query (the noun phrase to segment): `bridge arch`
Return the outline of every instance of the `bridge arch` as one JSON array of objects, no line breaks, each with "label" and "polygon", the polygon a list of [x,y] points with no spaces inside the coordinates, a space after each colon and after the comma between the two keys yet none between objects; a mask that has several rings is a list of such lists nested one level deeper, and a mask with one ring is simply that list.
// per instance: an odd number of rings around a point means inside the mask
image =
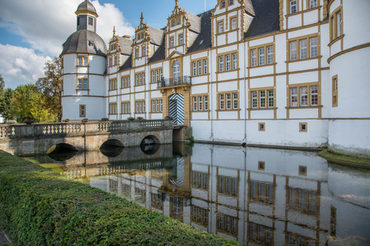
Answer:
[{"label": "bridge arch", "polygon": [[78,151],[78,149],[72,145],[67,143],[57,143],[59,144],[55,144],[48,149],[46,153],[49,157],[57,161],[65,161],[73,157]]},{"label": "bridge arch", "polygon": [[123,150],[124,146],[122,142],[117,139],[109,139],[103,143],[100,148],[100,150],[105,156],[110,157],[115,157],[121,154]]},{"label": "bridge arch", "polygon": [[160,142],[158,138],[156,136],[152,135],[147,135],[141,142],[140,147],[142,151],[146,154],[151,155],[157,152],[160,146]]}]

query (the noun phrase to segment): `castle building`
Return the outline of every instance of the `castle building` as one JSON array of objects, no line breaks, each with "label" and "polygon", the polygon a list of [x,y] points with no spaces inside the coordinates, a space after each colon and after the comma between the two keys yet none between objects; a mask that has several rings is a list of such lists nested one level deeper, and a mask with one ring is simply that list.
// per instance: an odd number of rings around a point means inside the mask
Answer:
[{"label": "castle building", "polygon": [[197,15],[188,12],[180,7],[177,0],[166,27],[159,29],[149,26],[141,15],[140,24],[135,30],[135,37],[119,36],[114,29],[108,48],[96,32],[97,13],[93,5],[87,0],[77,8],[77,31],[70,36],[64,44],[62,53],[64,90],[62,99],[63,118],[78,121],[84,118],[95,120],[106,118],[113,120],[125,120],[129,118],[160,119],[170,115],[175,124],[192,127],[194,140],[213,142],[244,143],[252,145],[317,148],[324,145],[345,152],[370,155],[370,99],[367,94],[370,90],[370,18],[368,14],[370,0],[218,0],[214,9]]}]

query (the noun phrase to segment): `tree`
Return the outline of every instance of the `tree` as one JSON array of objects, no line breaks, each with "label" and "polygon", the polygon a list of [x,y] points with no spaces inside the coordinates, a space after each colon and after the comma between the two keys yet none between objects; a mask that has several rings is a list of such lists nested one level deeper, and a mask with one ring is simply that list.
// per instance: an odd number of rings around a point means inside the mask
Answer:
[{"label": "tree", "polygon": [[62,60],[59,58],[54,58],[54,60],[46,62],[44,70],[45,77],[39,78],[36,84],[37,89],[42,93],[43,99],[49,110],[52,114],[57,116],[58,120],[60,121],[62,117],[62,113],[61,98],[63,88],[62,71]]},{"label": "tree", "polygon": [[36,122],[51,122],[57,120],[57,115],[52,112],[48,106],[48,102],[34,84],[28,84],[26,85],[18,86],[15,90],[11,99],[10,103],[11,107],[10,111],[12,116],[16,118],[18,122],[24,122],[30,120]]},{"label": "tree", "polygon": [[3,117],[6,121],[7,120],[11,119],[10,111],[11,105],[10,106],[10,101],[12,97],[13,92],[10,88],[4,89],[5,85],[5,82],[2,76],[0,74],[0,113]]}]

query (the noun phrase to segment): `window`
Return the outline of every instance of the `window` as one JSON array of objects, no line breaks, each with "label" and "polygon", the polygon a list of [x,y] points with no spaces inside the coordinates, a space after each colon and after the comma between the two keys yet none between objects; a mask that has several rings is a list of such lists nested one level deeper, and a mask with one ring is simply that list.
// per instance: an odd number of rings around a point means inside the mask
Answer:
[{"label": "window", "polygon": [[204,74],[208,74],[208,61],[209,60],[205,59],[203,61],[203,72]]},{"label": "window", "polygon": [[145,101],[143,100],[137,100],[139,101],[135,101],[135,113],[138,114],[145,113]]},{"label": "window", "polygon": [[86,78],[79,78],[78,81],[77,89],[80,90],[88,90],[88,79]]},{"label": "window", "polygon": [[202,73],[202,62],[200,59],[198,62],[198,75],[201,75]]},{"label": "window", "polygon": [[163,209],[163,198],[162,194],[151,193],[151,206],[154,208],[161,210]]},{"label": "window", "polygon": [[221,8],[225,8],[226,4],[226,2],[225,1],[221,1]]},{"label": "window", "polygon": [[265,123],[264,122],[260,122],[259,124],[258,122],[258,131],[265,131]]},{"label": "window", "polygon": [[109,68],[110,67],[113,66],[113,57],[111,56],[109,56],[108,63]]},{"label": "window", "polygon": [[338,9],[334,11],[330,17],[330,40],[332,41],[341,36],[342,34],[343,36],[343,32],[342,13],[342,8],[338,8]]},{"label": "window", "polygon": [[235,177],[231,177],[223,176],[219,175],[217,181],[217,192],[223,194],[231,196],[237,196],[238,194],[238,179]]},{"label": "window", "polygon": [[192,62],[192,76],[197,76],[197,63],[196,62]]},{"label": "window", "polygon": [[181,221],[182,221],[183,215],[183,198],[177,197],[171,197],[170,200],[170,217],[176,218],[177,219]]},{"label": "window", "polygon": [[128,75],[126,76],[122,76],[121,79],[121,88],[129,88],[130,86],[130,76]]},{"label": "window", "polygon": [[124,101],[122,102],[121,103],[121,114],[129,114],[131,113],[130,106],[130,101]]},{"label": "window", "polygon": [[298,172],[300,176],[307,176],[307,166],[301,166],[301,164],[298,168]]},{"label": "window", "polygon": [[330,236],[334,237],[335,240],[336,234],[337,214],[336,207],[332,206],[331,205],[330,218]]},{"label": "window", "polygon": [[290,0],[289,5],[290,12],[288,13],[292,14],[297,12],[297,0]]},{"label": "window", "polygon": [[251,201],[264,203],[267,204],[272,204],[274,200],[274,185],[271,183],[256,181],[251,180],[249,186],[249,198]]},{"label": "window", "polygon": [[217,23],[217,28],[218,32],[216,33],[220,34],[224,32],[224,23],[225,22],[221,21]]},{"label": "window", "polygon": [[79,117],[86,117],[86,105],[79,105]]},{"label": "window", "polygon": [[158,68],[156,69],[152,69],[151,72],[151,83],[157,83],[161,81],[162,77],[162,68]]},{"label": "window", "polygon": [[263,161],[258,161],[258,170],[265,170],[265,162]]},{"label": "window", "polygon": [[86,66],[90,65],[88,63],[88,56],[78,56],[77,59],[77,66]]},{"label": "window", "polygon": [[111,79],[109,79],[109,91],[116,90],[117,90],[117,79],[115,78]]},{"label": "window", "polygon": [[135,86],[138,86],[145,85],[145,72],[138,72],[140,73],[136,73],[135,76]]},{"label": "window", "polygon": [[317,241],[315,239],[304,236],[294,233],[288,231],[286,234],[287,238],[287,244],[285,245],[316,245]]},{"label": "window", "polygon": [[139,58],[139,49],[137,46],[135,49],[135,58]]},{"label": "window", "polygon": [[93,26],[93,22],[94,22],[92,17],[89,17],[88,24],[91,26]]},{"label": "window", "polygon": [[151,112],[154,113],[161,113],[163,109],[163,103],[162,99],[155,99],[151,100]]},{"label": "window", "polygon": [[192,110],[195,111],[208,111],[208,95],[194,95],[192,98],[193,105],[192,106]]},{"label": "window", "polygon": [[292,87],[290,87],[290,106],[295,107],[299,107],[299,106],[303,107],[308,106],[318,106],[319,102],[319,94],[318,85],[312,84],[314,85],[304,85]]},{"label": "window", "polygon": [[209,177],[207,173],[200,172],[194,171],[192,171],[192,188],[194,188],[208,190],[209,181]]},{"label": "window", "polygon": [[333,76],[332,79],[332,107],[337,107],[338,105],[338,78],[337,76]]},{"label": "window", "polygon": [[303,59],[314,58],[318,56],[318,46],[317,37],[305,37],[307,38],[303,38],[289,42],[289,54],[290,61],[300,60]]},{"label": "window", "polygon": [[146,193],[145,189],[142,189],[135,187],[135,201],[137,201],[141,203],[145,203],[146,197]]},{"label": "window", "polygon": [[312,191],[298,188],[293,188],[289,187],[287,188],[288,198],[288,208],[298,210],[304,213],[313,214],[314,214],[318,211],[317,200],[317,195],[316,191]]},{"label": "window", "polygon": [[299,125],[299,132],[307,132],[307,123],[305,122],[300,122]]},{"label": "window", "polygon": [[218,58],[218,72],[225,72],[234,70],[238,69],[238,58],[237,53],[230,53],[228,54],[220,55]]},{"label": "window", "polygon": [[116,115],[117,113],[117,103],[109,103],[109,115]]},{"label": "window", "polygon": [[183,45],[184,43],[184,38],[183,34],[180,34],[179,37],[179,45]]},{"label": "window", "polygon": [[[273,47],[272,45],[269,45],[261,47],[257,48],[254,48],[250,49],[250,66],[253,67],[273,64],[274,60],[274,56]],[[257,51],[258,53],[258,60],[257,57]]]},{"label": "window", "polygon": [[119,65],[119,57],[120,56],[116,55],[114,57],[114,65]]},{"label": "window", "polygon": [[218,110],[238,110],[239,105],[238,100],[239,102],[238,92],[225,92],[227,93],[222,93],[218,94]]},{"label": "window", "polygon": [[144,46],[142,46],[142,56],[145,57],[146,55],[146,47]]},{"label": "window", "polygon": [[176,21],[177,20],[176,24],[178,25],[181,24],[181,18],[180,17],[177,17]]},{"label": "window", "polygon": [[250,92],[250,96],[251,100],[250,104],[250,108],[255,109],[273,108],[275,104],[274,95],[274,89],[270,88],[264,88],[262,89],[255,89]]},{"label": "window", "polygon": [[317,0],[309,0],[309,8],[316,8],[317,6]]},{"label": "window", "polygon": [[260,66],[265,65],[265,50],[266,49],[262,48],[257,49],[259,50],[259,60],[258,58],[259,64]]},{"label": "window", "polygon": [[173,77],[175,80],[179,80],[180,76],[180,63],[177,59],[176,61],[174,61],[173,65],[172,69],[173,67]]},{"label": "window", "polygon": [[229,6],[233,5],[234,1],[233,0],[229,0]]},{"label": "window", "polygon": [[232,30],[236,30],[237,28],[237,17],[232,17],[230,21],[230,29]]},{"label": "window", "polygon": [[218,213],[217,216],[217,230],[222,232],[227,233],[232,235],[237,236],[238,232],[238,219],[239,218],[220,213]]},{"label": "window", "polygon": [[202,208],[192,205],[191,208],[191,221],[195,223],[200,224],[206,227],[208,226],[209,217],[209,213],[208,209]]},{"label": "window", "polygon": [[[248,222],[248,241],[253,242],[254,242],[259,245],[273,245],[273,229],[270,227],[263,225],[251,222]],[[288,244],[291,245],[296,245],[295,242],[292,244]]]},{"label": "window", "polygon": [[174,46],[174,37],[171,37],[170,40],[170,48],[173,48]]}]

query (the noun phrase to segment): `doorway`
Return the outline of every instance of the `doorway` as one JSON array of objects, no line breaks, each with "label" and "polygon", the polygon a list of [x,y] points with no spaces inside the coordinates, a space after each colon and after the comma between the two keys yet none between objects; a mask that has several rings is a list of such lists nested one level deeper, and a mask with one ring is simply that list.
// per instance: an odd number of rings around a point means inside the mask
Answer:
[{"label": "doorway", "polygon": [[172,95],[169,98],[169,116],[173,119],[173,123],[177,125],[184,125],[184,96],[180,94],[177,93]]}]

